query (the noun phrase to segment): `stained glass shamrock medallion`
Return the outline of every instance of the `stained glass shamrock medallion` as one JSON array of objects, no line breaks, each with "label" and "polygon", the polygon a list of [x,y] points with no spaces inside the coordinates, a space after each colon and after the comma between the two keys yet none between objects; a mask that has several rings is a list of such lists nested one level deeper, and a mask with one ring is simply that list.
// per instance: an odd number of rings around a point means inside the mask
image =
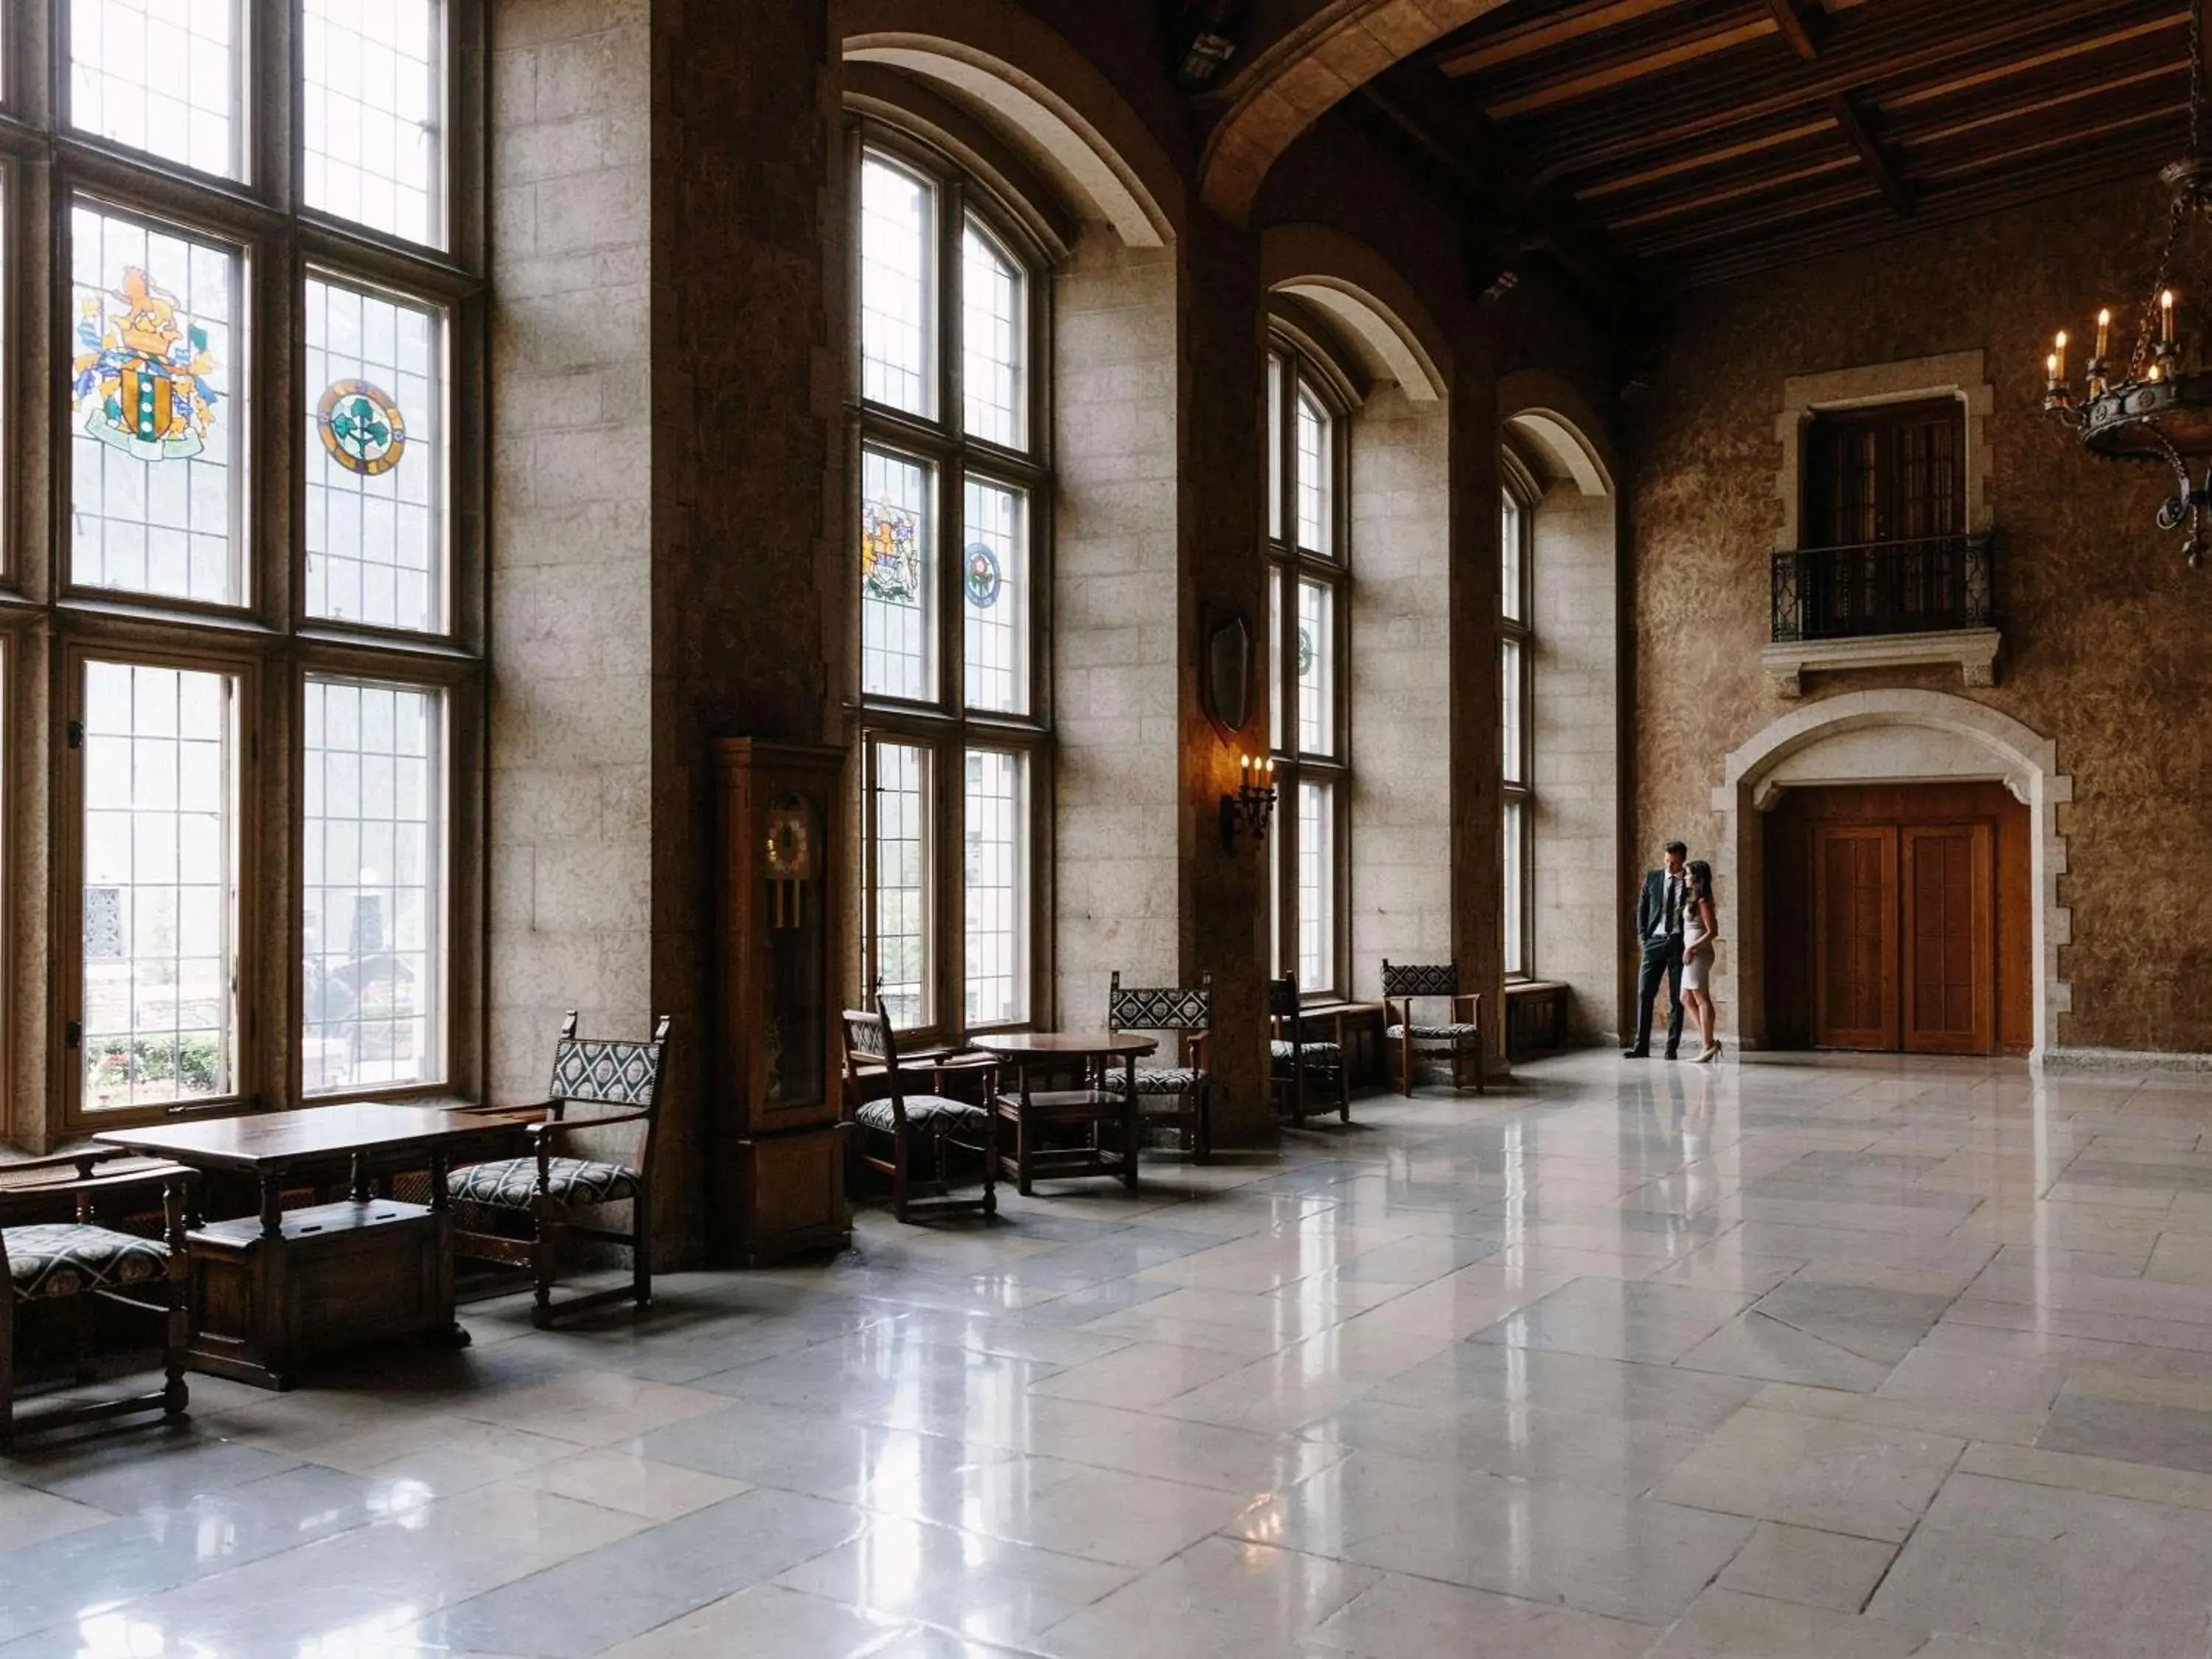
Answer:
[{"label": "stained glass shamrock medallion", "polygon": [[128,267],[117,290],[83,300],[76,334],[79,349],[73,359],[73,391],[88,435],[147,462],[190,458],[202,453],[220,398],[208,380],[215,369],[207,330],[179,313],[176,295],[155,287],[145,269]]},{"label": "stained glass shamrock medallion", "polygon": [[373,383],[362,380],[345,379],[334,382],[323,394],[317,410],[317,424],[324,446],[337,464],[350,471],[368,477],[380,476],[398,465],[407,443],[404,417],[394,399]]},{"label": "stained glass shamrock medallion", "polygon": [[865,505],[863,531],[863,589],[867,597],[890,605],[913,605],[919,602],[921,582],[919,516],[909,511],[880,503]]},{"label": "stained glass shamrock medallion", "polygon": [[1297,629],[1297,672],[1301,678],[1305,678],[1312,672],[1316,659],[1316,649],[1311,632],[1302,623]]},{"label": "stained glass shamrock medallion", "polygon": [[996,556],[989,546],[981,542],[973,542],[965,548],[964,585],[969,603],[976,610],[989,610],[996,605],[1003,586],[1002,571]]}]

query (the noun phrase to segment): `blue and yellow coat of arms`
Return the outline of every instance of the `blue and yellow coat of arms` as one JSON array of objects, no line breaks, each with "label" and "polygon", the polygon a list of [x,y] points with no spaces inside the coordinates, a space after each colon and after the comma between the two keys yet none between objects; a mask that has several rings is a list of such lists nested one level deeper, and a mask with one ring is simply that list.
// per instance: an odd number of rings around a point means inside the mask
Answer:
[{"label": "blue and yellow coat of arms", "polygon": [[155,288],[145,270],[126,268],[119,290],[84,301],[77,327],[78,354],[73,359],[75,397],[88,434],[143,460],[185,459],[201,453],[220,397],[207,381],[214,366],[206,329],[187,319],[179,320],[175,297]]}]

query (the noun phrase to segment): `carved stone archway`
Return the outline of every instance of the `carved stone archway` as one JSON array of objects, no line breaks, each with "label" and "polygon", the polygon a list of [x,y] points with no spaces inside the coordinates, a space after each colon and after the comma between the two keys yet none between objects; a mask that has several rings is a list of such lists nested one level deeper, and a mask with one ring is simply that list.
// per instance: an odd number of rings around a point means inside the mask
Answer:
[{"label": "carved stone archway", "polygon": [[2001,781],[2031,810],[2033,1060],[2044,1060],[2058,1047],[2057,1018],[2070,1008],[2070,986],[2058,977],[2058,951],[2070,941],[2070,912],[2058,902],[2057,879],[2066,872],[2066,843],[2057,827],[2057,805],[2073,799],[2073,780],[2057,769],[2055,744],[2016,720],[1968,698],[1931,690],[1894,689],[1853,692],[1821,700],[1779,717],[1725,758],[1723,781],[1711,795],[1723,829],[1715,873],[1732,906],[1736,948],[1717,964],[1717,997],[1747,1049],[1765,1046],[1763,817],[1784,788],[1829,784],[1900,783],[1979,780]]}]

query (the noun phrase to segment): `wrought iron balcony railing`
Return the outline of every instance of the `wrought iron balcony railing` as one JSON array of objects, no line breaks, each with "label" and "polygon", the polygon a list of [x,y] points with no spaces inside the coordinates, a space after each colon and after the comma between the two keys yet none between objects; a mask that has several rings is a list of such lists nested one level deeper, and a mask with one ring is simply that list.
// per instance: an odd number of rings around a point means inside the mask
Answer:
[{"label": "wrought iron balcony railing", "polygon": [[1990,627],[1996,623],[1992,536],[1979,534],[1941,536],[1777,553],[1771,562],[1771,639],[1777,642],[1886,635]]}]

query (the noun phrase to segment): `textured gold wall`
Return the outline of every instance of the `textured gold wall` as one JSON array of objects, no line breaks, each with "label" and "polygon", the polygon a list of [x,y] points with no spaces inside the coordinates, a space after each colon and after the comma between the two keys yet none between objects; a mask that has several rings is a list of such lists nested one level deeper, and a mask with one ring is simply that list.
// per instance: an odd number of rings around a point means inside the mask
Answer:
[{"label": "textured gold wall", "polygon": [[[1997,400],[1990,433],[2005,649],[1996,688],[1966,690],[1954,668],[1808,677],[1808,700],[1871,685],[1915,685],[1978,698],[2053,738],[2075,799],[2058,810],[2069,862],[2058,899],[2072,909],[2072,945],[2061,954],[2059,978],[2072,984],[2073,1007],[2055,1034],[2062,1046],[2212,1053],[2212,569],[2192,574],[2151,518],[2172,480],[2154,471],[2092,461],[2073,450],[2036,410],[2047,330],[2066,323],[2079,335],[2100,301],[2130,305],[2146,285],[2163,210],[2154,189],[2076,197],[1915,235],[1844,258],[1688,296],[1662,370],[1631,431],[1636,601],[1635,812],[1639,859],[1669,834],[1711,848],[1722,829],[1709,804],[1724,755],[1793,706],[1771,689],[1758,665],[1767,628],[1767,562],[1781,511],[1773,490],[1782,451],[1774,432],[1786,377],[1981,348]],[[2207,282],[2198,327],[2212,331],[2212,279]]]}]

